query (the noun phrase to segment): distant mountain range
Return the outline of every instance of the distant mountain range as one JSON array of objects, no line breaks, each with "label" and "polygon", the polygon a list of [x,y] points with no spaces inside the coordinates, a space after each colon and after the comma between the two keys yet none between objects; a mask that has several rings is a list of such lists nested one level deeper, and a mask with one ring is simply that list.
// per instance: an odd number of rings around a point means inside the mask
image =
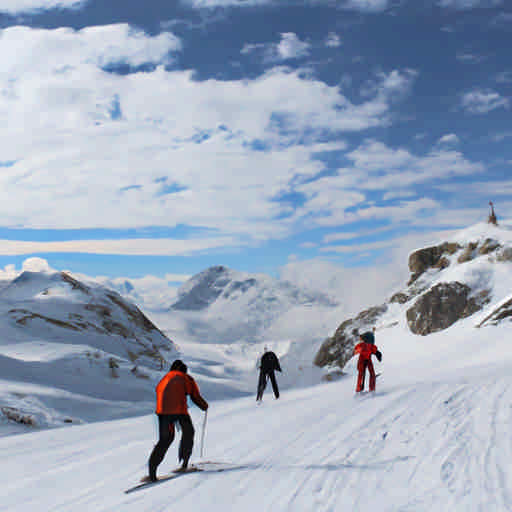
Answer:
[{"label": "distant mountain range", "polygon": [[[209,397],[237,396],[253,389],[257,356],[266,342],[277,349],[286,370],[280,378],[284,387],[318,382],[322,375],[346,371],[358,333],[375,328],[377,341],[385,356],[398,361],[404,347],[407,354],[429,350],[450,354],[446,364],[456,364],[461,345],[477,355],[487,348],[478,341],[481,330],[496,329],[494,336],[503,337],[512,317],[512,229],[509,225],[497,226],[478,224],[434,245],[416,250],[409,255],[410,280],[385,301],[344,319],[345,306],[325,293],[302,289],[292,283],[265,275],[240,272],[221,266],[210,267],[189,279],[173,294],[163,293],[156,302],[160,306],[146,315],[126,296],[137,296],[137,289],[127,280],[115,281],[117,292],[88,278],[80,278],[64,272],[22,272],[16,278],[0,280],[0,412],[0,431],[13,424],[43,427],[120,417],[151,412],[154,400],[154,386],[171,360],[178,356],[186,358],[192,371]],[[322,343],[326,333],[337,325],[338,329]]]},{"label": "distant mountain range", "polygon": [[[306,315],[311,309],[330,310],[339,307],[339,303],[333,298],[321,292],[301,289],[289,282],[273,278],[264,274],[252,274],[236,271],[223,266],[213,266],[194,276],[179,288],[176,299],[170,306],[167,313],[169,324],[174,320],[182,322],[182,327],[187,338],[205,342],[227,343],[238,341],[261,341],[267,337],[280,336],[280,321],[292,311],[299,315],[301,310]],[[167,324],[162,315],[158,317],[163,324]]]}]

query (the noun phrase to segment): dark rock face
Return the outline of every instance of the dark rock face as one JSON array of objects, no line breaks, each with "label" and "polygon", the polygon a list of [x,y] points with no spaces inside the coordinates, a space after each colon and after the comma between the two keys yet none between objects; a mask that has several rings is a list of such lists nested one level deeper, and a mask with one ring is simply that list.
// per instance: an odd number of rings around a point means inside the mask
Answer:
[{"label": "dark rock face", "polygon": [[458,257],[457,262],[460,263],[464,263],[473,259],[474,259],[476,251],[478,244],[475,242],[470,242],[465,248],[463,253]]},{"label": "dark rock face", "polygon": [[498,251],[496,259],[500,262],[512,261],[512,247],[506,247],[508,248],[504,248],[499,251]]},{"label": "dark rock face", "polygon": [[379,317],[387,311],[387,305],[381,305],[366,310],[362,312],[354,318],[347,320],[340,325],[332,337],[326,339],[315,356],[314,363],[316,366],[323,367],[329,365],[337,365],[342,370],[346,363],[352,356],[354,347],[358,341],[358,335],[364,331],[371,330]]},{"label": "dark rock face", "polygon": [[390,303],[396,303],[403,304],[407,302],[410,298],[408,295],[402,292],[398,292],[393,295],[389,300]]},{"label": "dark rock face", "polygon": [[489,238],[484,241],[484,242],[479,248],[478,253],[479,255],[483,255],[488,254],[495,251],[496,250],[501,247],[501,244],[497,241],[493,239]]},{"label": "dark rock face", "polygon": [[497,325],[506,319],[512,322],[512,298],[495,309],[481,322],[476,327],[480,327],[488,325]]},{"label": "dark rock face", "polygon": [[445,256],[446,254],[451,255],[461,248],[459,244],[446,242],[440,245],[421,249],[414,252],[409,256],[409,268],[411,275],[408,285],[412,284],[415,281],[427,270],[434,267],[442,269],[449,265],[449,261]]},{"label": "dark rock face", "polygon": [[477,296],[471,297],[471,288],[466,285],[459,282],[452,282],[450,283],[441,283],[437,285],[417,299],[414,305],[406,311],[406,315],[409,328],[415,334],[426,335],[446,329],[460,319],[465,318],[480,310],[485,303],[489,301],[489,292],[483,292]]}]

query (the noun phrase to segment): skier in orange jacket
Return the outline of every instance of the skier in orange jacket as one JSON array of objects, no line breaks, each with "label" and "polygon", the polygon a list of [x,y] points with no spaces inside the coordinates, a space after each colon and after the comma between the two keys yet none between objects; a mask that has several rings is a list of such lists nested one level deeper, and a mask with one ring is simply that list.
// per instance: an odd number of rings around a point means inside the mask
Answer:
[{"label": "skier in orange jacket", "polygon": [[354,355],[359,353],[359,357],[357,365],[358,371],[358,377],[357,381],[356,392],[361,392],[364,388],[365,373],[367,368],[368,368],[370,376],[369,391],[375,391],[376,381],[376,376],[371,357],[374,353],[380,363],[382,359],[382,355],[375,344],[374,334],[371,332],[365,332],[359,336],[360,342],[354,347]]},{"label": "skier in orange jacket", "polygon": [[163,459],[175,436],[175,422],[179,423],[182,433],[179,449],[179,459],[182,463],[182,469],[186,469],[193,448],[194,428],[188,411],[187,400],[187,394],[197,406],[205,412],[208,408],[208,404],[200,394],[199,389],[194,379],[187,374],[187,366],[179,359],[174,361],[168,373],[164,376],[156,387],[156,412],[159,423],[159,439],[150,456],[148,464],[149,468],[149,481],[157,481],[156,470]]}]

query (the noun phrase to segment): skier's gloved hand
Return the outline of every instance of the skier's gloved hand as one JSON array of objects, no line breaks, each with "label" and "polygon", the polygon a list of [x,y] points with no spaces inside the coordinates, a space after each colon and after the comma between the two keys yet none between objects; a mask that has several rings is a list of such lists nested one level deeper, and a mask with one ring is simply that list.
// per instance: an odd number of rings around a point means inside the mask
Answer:
[{"label": "skier's gloved hand", "polygon": [[376,354],[375,354],[379,362],[383,361],[382,360],[382,354],[381,352],[377,350]]}]

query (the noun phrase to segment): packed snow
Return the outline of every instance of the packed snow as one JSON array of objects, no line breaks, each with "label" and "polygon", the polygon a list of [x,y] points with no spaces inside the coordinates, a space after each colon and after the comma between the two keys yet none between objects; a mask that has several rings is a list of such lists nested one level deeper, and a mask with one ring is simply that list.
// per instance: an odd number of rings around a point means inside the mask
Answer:
[{"label": "packed snow", "polygon": [[[147,459],[157,438],[156,416],[152,414],[155,380],[165,372],[154,370],[147,380],[133,379],[146,385],[144,397],[139,402],[131,396],[137,390],[127,387],[124,394],[107,383],[104,365],[94,371],[94,361],[76,367],[76,356],[88,348],[53,340],[32,339],[1,344],[1,404],[21,410],[26,402],[43,426],[67,425],[43,430],[2,418],[0,448],[6,470],[0,494],[0,511],[164,511],[186,506],[188,510],[359,511],[512,511],[512,473],[508,470],[512,451],[512,351],[510,347],[510,317],[494,323],[483,321],[512,298],[512,264],[484,254],[464,263],[456,263],[423,277],[431,287],[439,282],[458,281],[469,284],[473,290],[491,289],[490,299],[482,310],[442,331],[425,336],[411,334],[405,316],[406,305],[393,303],[376,324],[376,344],[383,354],[383,363],[376,362],[377,392],[355,395],[355,358],[346,365],[344,376],[327,384],[321,380],[325,372],[311,364],[321,339],[296,341],[276,337],[244,343],[206,343],[191,338],[177,339],[177,348],[210,404],[204,442],[204,454],[201,458],[201,437],[205,416],[192,404],[191,413],[197,431],[192,462],[211,461],[224,470],[190,473],[126,494],[147,472]],[[265,345],[278,353],[284,373],[276,375],[283,392],[277,401],[268,386],[261,406],[255,403],[257,363]],[[491,237],[508,246],[512,241],[510,229],[478,225],[456,235],[460,244]],[[157,473],[164,476],[177,466],[177,445],[175,440]],[[54,380],[58,372],[77,377],[70,389]],[[61,421],[43,423],[47,405]],[[101,421],[100,406],[113,408],[108,421]],[[83,385],[94,387],[97,397],[81,388],[78,369],[82,371]],[[83,424],[65,423],[73,411]],[[331,334],[344,318],[340,317],[329,329]],[[128,373],[119,382],[130,383]]]}]

